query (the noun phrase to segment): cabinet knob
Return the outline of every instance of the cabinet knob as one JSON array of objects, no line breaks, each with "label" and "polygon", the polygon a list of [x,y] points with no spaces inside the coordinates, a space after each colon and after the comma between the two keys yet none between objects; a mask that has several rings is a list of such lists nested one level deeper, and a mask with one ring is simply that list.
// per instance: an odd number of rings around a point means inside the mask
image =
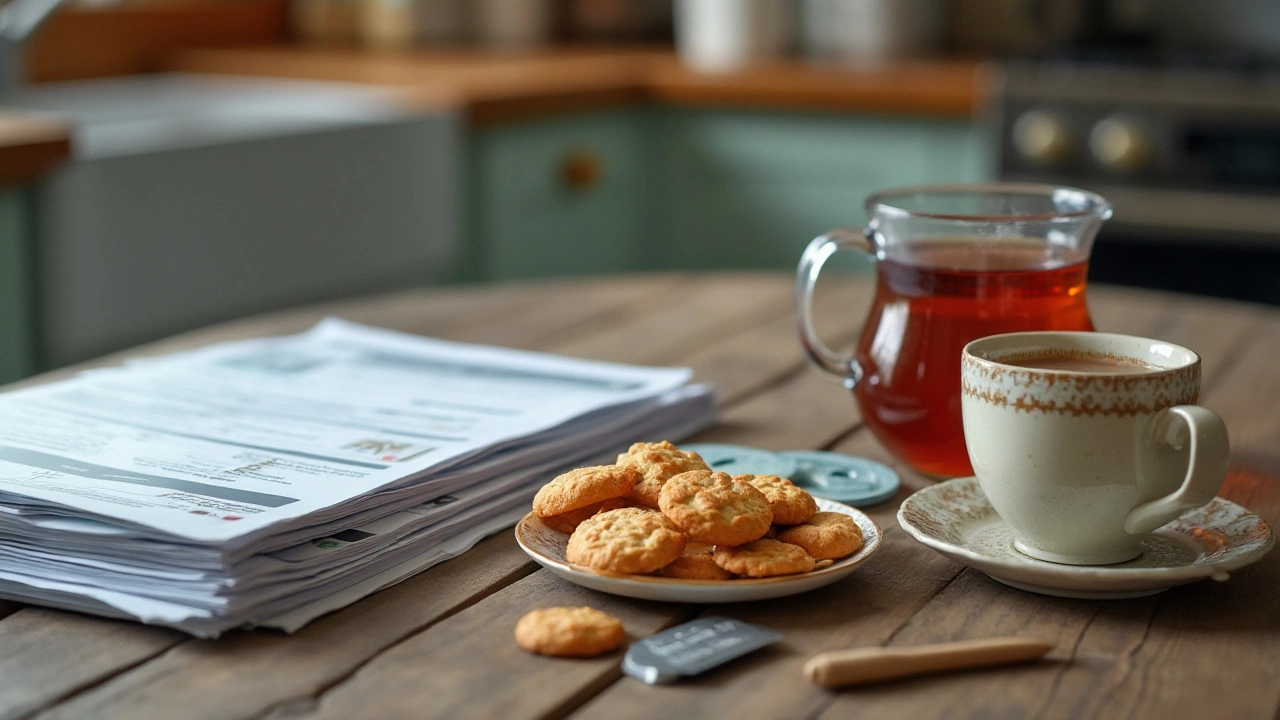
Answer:
[{"label": "cabinet knob", "polygon": [[566,153],[561,163],[560,170],[561,181],[566,188],[576,191],[584,191],[598,186],[604,178],[604,169],[603,162],[599,154],[592,150],[584,148],[577,148]]}]

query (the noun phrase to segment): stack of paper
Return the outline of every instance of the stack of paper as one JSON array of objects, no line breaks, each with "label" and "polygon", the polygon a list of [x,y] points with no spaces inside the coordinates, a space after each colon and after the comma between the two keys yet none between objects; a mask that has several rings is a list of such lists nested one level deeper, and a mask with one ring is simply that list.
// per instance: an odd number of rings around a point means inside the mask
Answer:
[{"label": "stack of paper", "polygon": [[683,438],[714,421],[714,398],[706,386],[689,385],[689,369],[626,366],[431,340],[329,319],[302,335],[230,343],[80,375],[65,381],[0,395],[0,597],[167,625],[204,637],[247,624],[291,629],[468,549],[482,537],[512,525],[526,510],[537,487],[569,467],[606,463],[633,441]]}]

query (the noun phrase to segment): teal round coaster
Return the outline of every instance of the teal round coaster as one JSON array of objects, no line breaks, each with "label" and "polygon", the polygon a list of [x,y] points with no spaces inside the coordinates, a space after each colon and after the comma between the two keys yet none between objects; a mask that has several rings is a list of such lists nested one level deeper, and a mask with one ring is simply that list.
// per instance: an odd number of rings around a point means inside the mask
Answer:
[{"label": "teal round coaster", "polygon": [[725,472],[731,475],[747,474],[772,475],[788,478],[796,471],[797,466],[794,460],[772,452],[751,447],[723,444],[702,443],[680,444],[680,449],[698,453],[713,471]]},{"label": "teal round coaster", "polygon": [[823,451],[786,451],[778,455],[796,462],[797,470],[790,477],[793,482],[814,495],[859,507],[875,505],[891,499],[896,493],[900,485],[898,474],[886,465],[864,458]]}]

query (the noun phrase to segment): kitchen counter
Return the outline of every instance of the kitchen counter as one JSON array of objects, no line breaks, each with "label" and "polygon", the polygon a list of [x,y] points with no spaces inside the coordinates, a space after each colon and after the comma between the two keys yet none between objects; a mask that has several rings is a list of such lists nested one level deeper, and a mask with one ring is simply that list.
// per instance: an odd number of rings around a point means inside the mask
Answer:
[{"label": "kitchen counter", "polygon": [[378,84],[401,89],[407,102],[430,107],[454,107],[465,111],[472,125],[487,125],[548,115],[629,104],[648,99],[668,104],[957,117],[971,117],[984,100],[987,82],[981,63],[969,60],[916,61],[858,68],[817,65],[796,60],[775,61],[738,72],[712,75],[695,72],[683,66],[670,50],[642,49],[564,48],[518,53],[503,53],[472,49],[372,53],[353,49],[328,49],[282,46],[257,48],[188,50],[175,53],[166,68],[177,71],[283,77]]},{"label": "kitchen counter", "polygon": [[70,157],[71,151],[70,137],[71,129],[63,123],[53,119],[10,112],[0,112],[0,188],[31,181],[40,176],[52,167]]}]

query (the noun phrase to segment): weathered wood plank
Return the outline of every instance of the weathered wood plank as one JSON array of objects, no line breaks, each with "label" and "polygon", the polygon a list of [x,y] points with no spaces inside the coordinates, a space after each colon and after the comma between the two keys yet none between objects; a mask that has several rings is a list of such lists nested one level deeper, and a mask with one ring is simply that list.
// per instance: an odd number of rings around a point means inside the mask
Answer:
[{"label": "weathered wood plank", "polygon": [[901,646],[1012,635],[1037,638],[1053,643],[1056,648],[1044,661],[1025,666],[993,669],[908,680],[831,693],[832,704],[818,717],[953,718],[1013,718],[1034,717],[1054,685],[1062,665],[1070,663],[1076,638],[1089,625],[1102,603],[1048,597],[1007,588],[975,572],[967,571],[934,598],[887,644]]},{"label": "weathered wood plank", "polygon": [[[350,674],[377,653],[499,588],[526,577],[534,568],[507,531],[481,542],[466,556],[441,564],[404,582],[314,622],[292,636],[274,632],[235,632],[217,640],[186,640],[151,662],[139,665],[47,712],[40,718],[167,718],[179,707],[183,718],[253,718],[288,698],[314,695]],[[127,627],[120,638],[134,641],[143,628]],[[50,679],[55,668],[43,668],[32,674],[33,679]],[[64,628],[75,618],[70,615],[48,625]],[[105,624],[85,617],[83,624],[91,628]],[[208,702],[191,702],[195,698],[217,698]],[[79,653],[63,662],[77,662]]]},{"label": "weathered wood plank", "polygon": [[779,282],[777,275],[729,275],[709,281],[691,281],[688,287],[678,286],[670,292],[682,300],[678,304],[659,309],[637,306],[617,325],[600,328],[589,336],[557,345],[556,351],[568,355],[610,361],[645,364],[669,362],[668,358],[686,355],[698,348],[705,347],[759,323],[761,317],[772,319],[788,313],[790,306],[790,284]]},{"label": "weathered wood plank", "polygon": [[392,648],[369,663],[347,681],[322,696],[311,709],[296,703],[287,710],[288,718],[346,718],[375,716],[383,718],[442,718],[475,717],[506,718],[556,716],[618,677],[620,652],[589,660],[552,659],[529,654],[516,645],[511,634],[518,618],[537,607],[590,605],[622,619],[630,637],[643,637],[688,618],[690,611],[686,606],[638,601],[589,591],[540,571]]},{"label": "weathered wood plank", "polygon": [[[734,276],[724,278],[621,279],[592,283],[433,292],[404,301],[384,299],[230,326],[160,344],[163,350],[239,335],[301,330],[326,312],[397,329],[623,361],[692,365],[699,379],[724,383],[725,424],[699,438],[772,448],[827,447],[888,461],[903,473],[905,489],[894,502],[872,509],[886,531],[886,546],[872,562],[836,586],[795,598],[710,609],[785,630],[784,643],[723,669],[673,687],[651,688],[618,676],[617,655],[582,664],[526,656],[509,638],[516,618],[529,608],[563,602],[587,603],[617,612],[637,637],[689,616],[696,608],[644,603],[587,592],[532,569],[505,533],[482,544],[493,556],[470,554],[314,623],[293,638],[267,633],[238,633],[217,642],[187,641],[138,656],[93,642],[80,651],[98,657],[107,671],[75,683],[54,680],[55,698],[74,693],[44,717],[168,717],[251,717],[266,714],[313,717],[459,715],[554,717],[579,709],[582,715],[638,716],[878,714],[890,717],[1085,717],[1123,712],[1139,717],[1224,711],[1270,718],[1280,701],[1280,628],[1272,618],[1280,604],[1280,556],[1273,556],[1222,585],[1205,582],[1147,600],[1099,603],[1052,599],[1012,590],[941,558],[908,538],[892,519],[901,497],[928,482],[903,469],[864,431],[848,391],[815,371],[803,370],[789,315],[790,277]],[[1199,350],[1206,361],[1205,403],[1227,417],[1235,450],[1230,495],[1280,522],[1279,461],[1267,452],[1280,438],[1280,378],[1271,360],[1280,350],[1280,316],[1273,311],[1100,286],[1089,290],[1098,329],[1164,338]],[[1041,665],[917,680],[839,694],[805,685],[798,668],[814,651],[854,645],[905,644],[1010,632],[1042,633],[1058,642],[1058,651]],[[843,299],[818,310],[836,346],[846,346],[864,316],[868,285],[844,287]],[[12,619],[39,611],[97,626],[109,622],[50,611],[24,610],[0,621],[0,649]],[[1193,697],[1196,688],[1232,697],[1211,707]],[[451,566],[474,585],[438,579]],[[49,623],[59,637],[76,637],[59,618]],[[7,674],[0,664],[0,701]],[[458,597],[437,600],[442,587]],[[1232,663],[1252,664],[1238,673]]]},{"label": "weathered wood plank", "polygon": [[[209,706],[205,711],[216,717],[244,717],[294,698],[316,694],[335,678],[343,676],[370,651],[369,647],[345,638],[326,636],[325,642],[331,653],[309,655],[310,662],[295,676],[296,682],[254,683],[252,679],[271,677],[264,669],[277,666],[280,652],[263,650],[258,644],[265,643],[274,649],[281,639],[269,634],[249,633],[211,643],[191,641],[157,659],[77,697],[58,708],[54,716],[73,717],[91,713],[91,709],[103,705],[120,709],[121,717],[161,712],[178,698],[207,692],[211,686],[199,678],[219,678],[226,683],[233,678],[240,689],[236,703]],[[793,371],[802,361],[798,354],[779,353],[775,343],[744,344],[733,357],[717,354],[713,348],[694,347],[697,364],[705,364],[714,379],[715,367],[733,367],[736,362],[748,362],[767,378]],[[378,642],[387,644],[421,627],[390,622]],[[608,339],[580,340],[571,341],[584,354],[609,351],[612,343]],[[717,322],[719,317],[691,312],[688,323],[696,329],[698,322]],[[539,311],[542,327],[562,316],[557,312],[544,312],[549,305],[544,303]],[[514,552],[511,556],[499,559],[513,566],[524,566],[524,555]],[[854,298],[863,291],[856,287],[849,291],[831,295],[837,300]],[[732,285],[721,307],[734,308],[733,296],[741,287]],[[505,323],[527,323],[529,317],[515,314],[506,317]],[[760,277],[747,277],[743,284],[752,289],[762,286]],[[678,346],[672,346],[670,362],[683,362]],[[699,296],[698,303],[717,302],[713,292]],[[496,341],[504,329],[490,322],[489,329]],[[327,618],[304,630],[299,637],[309,637],[313,627],[331,621]],[[352,607],[352,611],[382,597],[383,593]],[[790,285],[774,278],[771,284],[782,290]],[[405,323],[416,322],[414,314],[401,313]],[[678,302],[688,301],[689,296],[674,295]],[[752,352],[764,354],[764,360],[756,359]],[[311,643],[301,642],[295,645],[301,649]],[[750,335],[754,329],[745,327],[745,334]],[[229,672],[227,665],[234,665],[235,673]],[[239,657],[233,664],[226,658]],[[754,312],[749,306],[740,312]],[[615,325],[625,332],[626,325]],[[243,649],[252,646],[252,653]]]},{"label": "weathered wood plank", "polygon": [[[537,684],[540,694],[526,698],[519,712],[507,704],[513,701],[503,695],[481,705],[474,711],[479,717],[499,713],[504,717],[540,717],[543,712],[554,714],[572,708],[601,690],[618,676],[615,659],[607,670],[563,677],[553,685]],[[445,697],[444,705],[485,696],[496,691],[490,679],[494,677],[517,677],[526,672],[527,660],[506,650],[495,653],[486,644],[474,651],[487,659],[487,675],[468,673],[465,681],[456,675],[418,674],[412,693],[417,699]],[[769,405],[790,405],[816,390],[822,393],[828,386],[822,379],[809,374],[800,374],[726,411],[724,421],[730,427],[751,427],[741,419],[754,417]],[[360,702],[368,702],[370,697],[408,692],[397,679],[387,686],[377,677],[385,672],[380,669],[365,672],[349,681],[341,683],[321,697],[318,716],[339,717]],[[493,594],[476,607],[509,624],[502,631],[502,641],[514,647],[509,637],[516,618],[532,607],[555,604],[556,595],[545,594],[541,604],[530,606],[523,592],[512,586]],[[404,640],[404,645],[420,646],[432,649],[424,656],[438,663],[437,648],[456,645],[456,629],[442,629],[446,622]],[[817,447],[831,434],[824,424],[800,424],[790,429],[786,437],[790,447]],[[663,620],[654,629],[689,616],[694,611],[684,605],[660,605]],[[634,601],[593,593],[587,596],[593,606],[608,609],[595,601],[609,599],[609,607],[628,614]],[[564,589],[573,588],[570,584],[552,577],[539,581]],[[377,707],[394,717],[404,705],[397,699],[390,708]],[[291,711],[308,705],[304,698],[288,703]],[[846,423],[857,420],[842,402]],[[741,438],[732,434],[717,436],[727,441],[744,442]],[[442,634],[447,640],[442,644],[431,636]],[[648,604],[638,603],[649,614]],[[620,618],[627,622],[629,615],[621,613]],[[330,701],[330,694],[342,699]],[[541,570],[535,576],[549,575]],[[810,401],[822,403],[821,397]],[[382,663],[384,655],[375,662]]]},{"label": "weathered wood plank", "polygon": [[724,668],[671,685],[650,686],[625,677],[587,705],[575,717],[591,718],[704,717],[806,717],[826,706],[829,694],[805,682],[801,667],[812,655],[829,649],[884,644],[961,571],[958,567],[911,539],[893,521],[896,503],[884,504],[871,515],[885,532],[884,544],[873,559],[850,576],[830,586],[802,595],[762,602],[718,606],[707,609],[703,614],[726,615],[783,632],[785,638],[778,644]]},{"label": "weathered wood plank", "polygon": [[[782,315],[771,320],[764,319],[739,334],[702,345],[680,362],[695,368],[695,381],[714,383],[719,389],[721,402],[729,402],[774,383],[808,363],[795,339],[795,320],[788,306]],[[815,299],[814,318],[825,339],[832,348],[851,348],[860,329],[872,294],[870,283],[850,281],[826,286]]]},{"label": "weathered wood plank", "polygon": [[[1168,718],[1175,717],[1273,718],[1280,701],[1280,587],[1275,580],[1280,574],[1280,556],[1273,552],[1258,564],[1234,573],[1227,583],[1204,581],[1172,590],[1156,598],[1107,604],[1077,643],[1077,662],[1064,670],[1053,695],[1045,700],[1045,718],[1094,717]],[[1280,520],[1280,454],[1274,454],[1263,464],[1255,457],[1250,470],[1234,470],[1223,495],[1259,512],[1275,528]]]},{"label": "weathered wood plank", "polygon": [[23,717],[75,691],[118,673],[122,669],[143,661],[181,642],[186,636],[175,631],[39,608],[29,607],[0,622],[0,718],[7,719]]},{"label": "weathered wood plank", "polygon": [[[1250,692],[1251,687],[1280,688],[1280,626],[1273,609],[1280,606],[1280,593],[1272,579],[1280,572],[1280,558],[1270,556],[1224,585],[1208,582],[1175,589],[1162,596],[1127,601],[1095,602],[1048,599],[1004,587],[970,570],[911,621],[917,631],[900,633],[892,644],[909,644],[1005,634],[1019,622],[1025,634],[1054,639],[1058,649],[1038,666],[915,680],[842,693],[822,717],[861,715],[889,717],[1057,717],[1142,716],[1269,717],[1280,701],[1280,692]],[[1257,335],[1257,314],[1245,307],[1174,302],[1165,321],[1157,313],[1148,317],[1164,330],[1157,336],[1193,346],[1204,344],[1206,363],[1236,363],[1209,392],[1210,404],[1220,404],[1227,415],[1238,414],[1259,389],[1256,380],[1266,363],[1261,359],[1275,354],[1267,334]],[[1238,470],[1223,493],[1262,513],[1271,522],[1280,512],[1280,465],[1273,477],[1244,482]],[[1258,416],[1259,434],[1280,433],[1280,414],[1272,410],[1269,423]],[[987,608],[998,608],[998,623],[983,620]],[[1248,406],[1256,413],[1275,406],[1254,401]],[[958,618],[964,618],[963,634],[950,633]],[[1206,685],[1223,691],[1205,695]],[[1153,637],[1162,643],[1152,650]],[[962,591],[964,598],[948,597]],[[1244,350],[1238,361],[1231,356]]]},{"label": "weathered wood plank", "polygon": [[1280,318],[1280,314],[1247,304],[1201,298],[1182,297],[1175,301],[1169,309],[1173,320],[1156,338],[1185,346],[1199,354],[1202,360],[1202,396],[1207,394],[1231,373],[1235,364],[1260,333],[1264,333],[1269,319],[1272,324]]},{"label": "weathered wood plank", "polygon": [[1249,449],[1264,450],[1273,448],[1280,435],[1280,378],[1276,358],[1280,356],[1280,321],[1273,321],[1251,330],[1248,343],[1238,350],[1225,375],[1201,399],[1202,404],[1220,414],[1227,426],[1233,451]]},{"label": "weathered wood plank", "polygon": [[[447,330],[488,317],[482,324],[496,336],[517,330],[529,338],[538,328],[550,332],[582,319],[559,305],[548,312],[543,300],[571,295],[592,312],[609,312],[616,306],[665,295],[664,288],[676,278],[660,278],[569,284],[560,287],[529,285],[499,289],[494,293],[502,302],[490,303],[488,289],[449,290],[436,294],[407,293],[389,298],[297,312],[215,328],[206,334],[196,333],[157,345],[166,351],[207,344],[207,338],[222,339],[303,330],[325,315],[338,314],[357,321],[373,321],[385,327],[410,331]],[[91,684],[82,676],[57,671],[63,657],[32,653],[23,658],[34,675],[43,678],[43,685],[23,688],[24,697],[37,692],[47,703]],[[85,645],[84,651],[94,653],[94,679],[105,679],[146,659],[127,643],[105,642]],[[99,622],[112,632],[129,633],[114,622],[52,611],[45,618],[48,633],[74,635]],[[8,619],[0,622],[0,637],[10,630],[16,643],[31,630]],[[526,558],[512,548],[503,567],[525,567]],[[164,669],[171,661],[182,668],[186,655],[177,653],[157,665]],[[0,691],[10,682],[19,683],[18,674],[0,678]],[[333,663],[329,671],[339,676],[344,672],[342,663]],[[119,693],[136,686],[122,680]],[[361,647],[351,647],[350,657],[359,657]],[[291,690],[288,684],[271,686],[276,691]],[[157,655],[165,646],[146,645]],[[72,702],[67,710],[74,715],[77,706]],[[254,696],[247,694],[237,696],[241,701]],[[305,685],[309,678],[303,674],[299,679]],[[172,677],[174,672],[162,671],[164,677]],[[411,631],[414,626],[401,629],[401,634]],[[265,667],[241,662],[246,667]],[[140,634],[149,630],[138,626]]]},{"label": "weathered wood plank", "polygon": [[1097,331],[1145,336],[1158,336],[1172,319],[1171,310],[1179,296],[1148,290],[1116,286],[1096,285],[1088,289],[1090,311]]}]

